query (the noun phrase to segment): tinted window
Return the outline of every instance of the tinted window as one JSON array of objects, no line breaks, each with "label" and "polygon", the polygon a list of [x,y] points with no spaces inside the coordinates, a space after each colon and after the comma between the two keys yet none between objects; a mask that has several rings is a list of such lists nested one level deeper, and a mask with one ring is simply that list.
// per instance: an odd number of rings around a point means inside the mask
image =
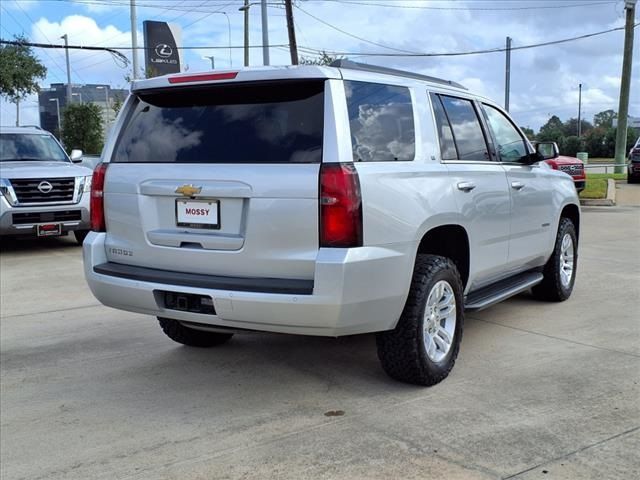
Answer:
[{"label": "tinted window", "polygon": [[431,99],[434,111],[441,151],[441,156],[442,160],[454,160],[458,158],[453,136],[452,130],[440,100],[439,96],[435,94],[431,94]]},{"label": "tinted window", "polygon": [[458,159],[463,160],[479,160],[486,161],[490,160],[486,143],[479,120],[473,105],[470,100],[441,95],[441,99],[451,125],[458,154]]},{"label": "tinted window", "polygon": [[413,112],[409,88],[362,82],[344,81],[345,86],[350,125],[354,161],[380,161],[413,160],[415,155],[415,136]]},{"label": "tinted window", "polygon": [[17,134],[4,133],[0,135],[0,161],[54,161],[69,162],[69,160],[64,152],[57,142],[48,133],[38,134],[25,134],[21,133]]},{"label": "tinted window", "polygon": [[322,153],[324,81],[301,82],[259,83],[169,89],[139,94],[123,128],[113,158],[113,162],[195,163],[303,163],[320,162]]},{"label": "tinted window", "polygon": [[484,105],[484,109],[487,115],[488,122],[490,126],[497,144],[500,160],[504,162],[510,162],[517,161],[528,154],[524,140],[513,125],[502,112],[488,105]]}]

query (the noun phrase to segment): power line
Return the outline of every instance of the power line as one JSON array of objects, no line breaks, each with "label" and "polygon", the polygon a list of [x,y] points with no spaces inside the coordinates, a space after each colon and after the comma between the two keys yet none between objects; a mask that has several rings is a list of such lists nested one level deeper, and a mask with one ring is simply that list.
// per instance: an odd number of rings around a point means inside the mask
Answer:
[{"label": "power line", "polygon": [[[502,52],[506,50],[504,47],[471,51],[459,52],[427,53],[379,53],[357,52],[342,52],[319,48],[300,46],[299,48],[307,53],[316,54],[324,52],[335,55],[352,56],[414,57],[440,57],[472,55]],[[552,41],[513,47],[510,48],[513,50],[519,50],[535,48],[570,42],[593,37],[625,29],[623,27],[615,27],[615,28],[583,35]],[[69,45],[69,49],[92,50],[100,50],[107,51],[115,55],[123,61],[128,61],[124,55],[116,50],[133,50],[133,47],[105,47],[87,46]],[[23,45],[44,48],[65,48],[65,45],[48,44],[27,42],[9,41],[0,39],[0,44]],[[181,46],[176,48],[184,50],[213,49],[243,49],[245,45],[215,46],[203,46]],[[288,47],[288,44],[270,44],[269,47],[277,48],[282,47]],[[263,45],[249,45],[248,48],[263,48]],[[635,29],[640,23],[636,23],[634,26]],[[135,47],[139,50],[146,47]]]},{"label": "power line", "polygon": [[353,34],[341,29],[338,27],[304,10],[297,5],[295,5],[296,9],[300,11],[306,15],[327,26],[343,34],[353,38],[357,39],[366,43],[370,44],[391,50],[408,54],[416,54],[416,52],[400,49],[387,45],[375,42]]},{"label": "power line", "polygon": [[427,5],[403,5],[383,3],[373,3],[375,0],[360,1],[356,0],[307,0],[307,2],[314,1],[332,3],[348,4],[362,6],[371,6],[385,8],[414,9],[425,10],[458,11],[510,11],[556,9],[582,7],[617,4],[617,0],[611,0],[577,4],[551,5],[525,6],[519,7],[474,7],[470,6],[460,7],[442,7]]},{"label": "power line", "polygon": [[[116,50],[134,50],[134,47],[128,46],[100,47],[94,46],[69,45],[68,49],[91,50],[100,50],[107,51],[118,56],[122,61],[126,60],[125,56]],[[42,48],[66,48],[65,45],[28,42],[10,41],[0,39],[0,44],[20,45],[37,47]],[[205,46],[177,46],[176,48],[180,50],[218,49],[227,49],[231,48],[236,49],[243,49],[245,45],[217,46]],[[267,46],[272,48],[283,47],[288,47],[288,44],[271,44]],[[249,45],[248,48],[263,48],[263,45]],[[146,47],[135,47],[136,50],[144,50]]]},{"label": "power line", "polygon": [[[38,30],[44,37],[47,42],[51,43],[50,39],[47,36],[33,19],[19,4],[17,0],[13,1],[20,10]],[[71,65],[71,69],[81,82],[81,83],[85,83],[84,79],[74,70]],[[54,58],[48,54],[45,49],[45,52],[54,63],[57,66],[59,66]]]},{"label": "power line", "polygon": [[[506,51],[506,47],[496,47],[498,48],[485,49],[472,51],[432,53],[385,53],[351,52],[345,52],[326,50],[325,51],[333,55],[352,56],[350,57],[361,56],[401,57],[439,57],[462,56],[502,52]],[[552,41],[514,47],[512,45],[511,50],[521,50],[542,47],[571,42],[601,35],[617,31],[624,30],[624,26],[578,36]],[[299,47],[312,53],[321,53],[323,50],[310,47]],[[634,26],[635,29],[640,23],[636,23]]]}]

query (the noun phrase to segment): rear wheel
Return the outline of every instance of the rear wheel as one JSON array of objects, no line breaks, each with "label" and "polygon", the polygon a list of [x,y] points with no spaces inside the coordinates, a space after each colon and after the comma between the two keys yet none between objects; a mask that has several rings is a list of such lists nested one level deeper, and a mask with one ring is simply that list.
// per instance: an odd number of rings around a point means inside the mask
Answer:
[{"label": "rear wheel", "polygon": [[574,286],[576,273],[577,259],[577,237],[575,227],[572,221],[567,218],[561,218],[557,236],[553,253],[544,268],[543,273],[544,277],[541,283],[532,288],[532,292],[534,296],[540,299],[550,301],[563,301],[570,297]]},{"label": "rear wheel", "polygon": [[176,320],[161,317],[157,317],[162,329],[167,336],[176,342],[188,346],[206,348],[211,347],[225,343],[234,335],[230,333],[207,332],[186,327],[183,324]]},{"label": "rear wheel", "polygon": [[408,298],[402,314],[395,329],[377,334],[378,356],[386,373],[393,378],[404,382],[427,386],[436,384],[446,378],[454,365],[458,352],[462,335],[464,318],[463,287],[457,268],[451,260],[440,256],[430,255],[418,255]]}]

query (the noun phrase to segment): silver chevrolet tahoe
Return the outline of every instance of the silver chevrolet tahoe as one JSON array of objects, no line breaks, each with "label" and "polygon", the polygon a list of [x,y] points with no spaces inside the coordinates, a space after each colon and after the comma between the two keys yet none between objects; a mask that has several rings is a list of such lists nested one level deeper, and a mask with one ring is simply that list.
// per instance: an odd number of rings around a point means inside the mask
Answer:
[{"label": "silver chevrolet tahoe", "polygon": [[38,127],[0,127],[0,235],[53,236],[65,235],[72,230],[77,241],[81,244],[88,232],[90,224],[89,201],[92,173],[91,169],[75,164],[82,161],[82,152],[74,149],[70,158],[52,134]]},{"label": "silver chevrolet tahoe", "polygon": [[107,306],[157,316],[164,333],[180,344],[207,348],[227,342],[234,333],[260,331],[310,335],[337,336],[375,332],[382,368],[396,380],[432,386],[447,376],[459,352],[465,311],[480,310],[530,288],[536,298],[558,302],[569,298],[575,282],[580,209],[572,178],[549,167],[501,107],[451,81],[340,60],[330,66],[264,67],[234,71],[180,74],[135,81],[92,180],[92,230],[84,244],[85,276],[94,295]]}]

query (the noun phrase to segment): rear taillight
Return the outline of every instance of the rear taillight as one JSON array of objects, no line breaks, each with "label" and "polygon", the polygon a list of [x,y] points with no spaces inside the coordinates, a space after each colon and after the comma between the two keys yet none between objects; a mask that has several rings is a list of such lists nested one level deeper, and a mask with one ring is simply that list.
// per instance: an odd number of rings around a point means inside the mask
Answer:
[{"label": "rear taillight", "polygon": [[101,163],[96,166],[93,174],[90,201],[91,230],[97,232],[102,232],[106,231],[106,228],[104,212],[104,184],[106,172],[108,164]]},{"label": "rear taillight", "polygon": [[323,163],[320,170],[320,247],[348,248],[362,246],[363,241],[362,224],[362,211],[360,185],[358,175],[354,165],[350,163]]}]

